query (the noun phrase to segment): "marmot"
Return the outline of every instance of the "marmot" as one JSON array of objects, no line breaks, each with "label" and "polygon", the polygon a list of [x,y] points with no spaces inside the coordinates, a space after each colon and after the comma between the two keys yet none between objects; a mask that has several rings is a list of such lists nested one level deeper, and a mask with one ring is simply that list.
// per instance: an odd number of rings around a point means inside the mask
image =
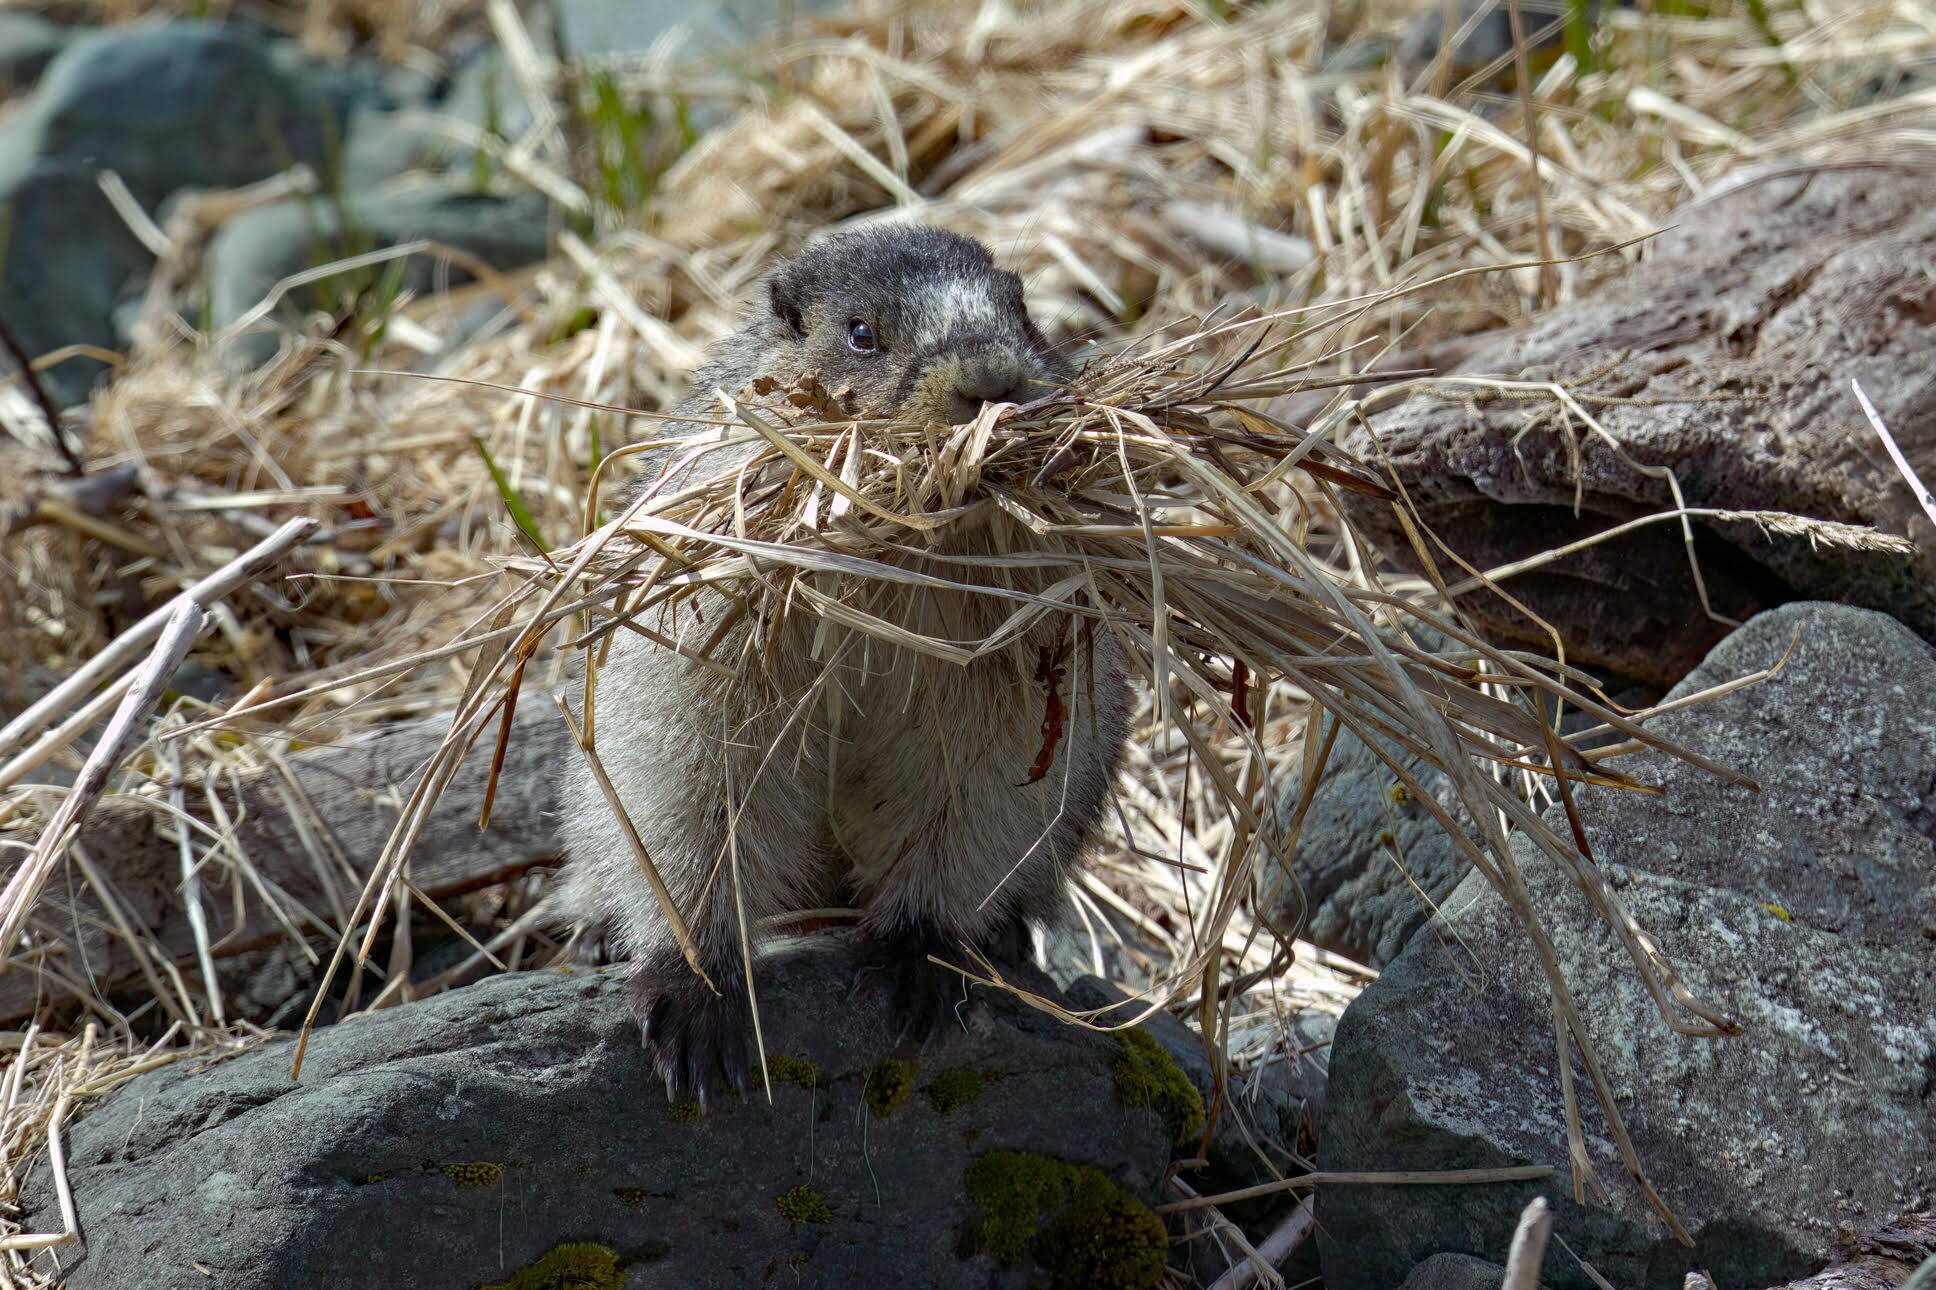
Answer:
[{"label": "marmot", "polygon": [[[828,906],[859,907],[868,962],[891,974],[903,1031],[921,1039],[963,990],[960,976],[927,961],[930,954],[966,965],[965,947],[1000,958],[1027,954],[1027,927],[1058,912],[1066,878],[1106,802],[1128,715],[1121,651],[1109,634],[1053,613],[1011,644],[966,666],[898,649],[860,633],[826,632],[804,613],[749,629],[769,633],[746,665],[763,670],[758,686],[733,680],[630,632],[619,632],[598,677],[596,727],[601,760],[690,927],[716,994],[693,974],[673,941],[653,893],[588,771],[574,767],[564,791],[565,904],[633,962],[633,1002],[646,1047],[671,1099],[707,1102],[721,1079],[741,1092],[749,1085],[750,1020],[741,940],[768,917]],[[717,388],[736,393],[761,376],[788,383],[812,371],[827,390],[849,390],[856,415],[905,422],[964,423],[989,402],[1030,402],[1066,384],[1069,369],[1027,316],[1021,282],[976,241],[936,229],[896,227],[830,236],[768,275],[763,298],[695,379],[695,394],[675,411],[718,420]],[[958,580],[1036,592],[1068,571],[986,562],[986,557],[1045,544],[986,502],[978,515],[953,522],[904,564]],[[1019,607],[1016,599],[874,582],[861,592],[866,611],[931,636],[969,644],[986,638]],[[702,646],[712,630],[717,602],[649,621],[659,633]],[[631,495],[665,481],[675,449],[654,449]],[[725,448],[678,473],[730,469]],[[711,427],[667,421],[658,434],[691,436]]]}]

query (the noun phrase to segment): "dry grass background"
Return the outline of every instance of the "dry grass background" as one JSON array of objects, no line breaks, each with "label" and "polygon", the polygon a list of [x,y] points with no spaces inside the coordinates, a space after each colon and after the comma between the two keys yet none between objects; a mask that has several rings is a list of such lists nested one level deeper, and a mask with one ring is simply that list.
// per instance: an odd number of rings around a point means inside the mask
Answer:
[{"label": "dry grass background", "polygon": [[[509,492],[547,545],[575,540],[589,471],[602,452],[652,430],[607,410],[377,372],[412,370],[616,407],[667,407],[763,266],[830,222],[915,217],[981,236],[1027,279],[1033,309],[1061,342],[1106,352],[1132,337],[1181,338],[1213,313],[1329,306],[1322,372],[1434,363],[1460,340],[1581,293],[1643,251],[1626,244],[1657,229],[1675,205],[1747,165],[1936,153],[1936,90],[1880,92],[1936,55],[1936,6],[1918,3],[1643,5],[1605,15],[1589,52],[1475,68],[1383,57],[1422,3],[1240,5],[1091,0],[1013,6],[944,2],[907,10],[863,5],[795,32],[750,60],[756,75],[706,78],[737,110],[661,175],[645,208],[622,218],[601,207],[570,112],[541,110],[572,92],[572,69],[522,60],[515,79],[542,107],[531,135],[498,148],[498,182],[539,185],[601,236],[562,235],[559,256],[544,268],[364,315],[319,316],[265,369],[237,376],[182,318],[186,300],[152,292],[139,343],[89,409],[89,469],[141,465],[141,497],[105,520],[44,508],[0,556],[0,646],[34,665],[0,681],[0,700],[16,707],[105,645],[130,619],[297,515],[322,529],[291,561],[313,577],[232,596],[192,656],[255,697],[305,695],[257,717],[245,744],[212,731],[173,746],[192,764],[231,767],[451,704],[471,677],[462,657],[367,682],[344,679],[453,639],[480,619],[502,589],[488,575],[533,547],[505,517]],[[1121,818],[1078,895],[1084,922],[1149,983],[1194,960],[1219,861],[1238,840],[1202,758],[1241,775],[1245,741],[1213,725],[1200,740],[1154,726],[1131,750]],[[97,999],[87,1021],[11,1036],[0,1157],[7,1195],[79,1098],[154,1064],[233,1047],[237,1033],[205,1023],[142,1039]],[[366,40],[395,57],[430,59],[455,23],[516,36],[508,7],[341,5],[275,10],[320,49]],[[1352,974],[1272,976],[1273,942],[1240,913],[1219,923],[1224,974],[1262,976],[1232,1019],[1240,1064],[1270,1055],[1281,1028],[1243,1023],[1314,1003],[1337,1008]],[[1288,783],[1300,774],[1306,697],[1287,685],[1270,694],[1260,744]],[[1305,549],[1348,581],[1368,572],[1319,491],[1306,490]],[[14,789],[0,797],[0,846],[22,853],[38,836],[59,794]],[[677,67],[643,59],[609,69],[626,94],[649,100],[679,85]],[[141,750],[123,765],[112,792],[156,792],[176,759]],[[2,1277],[33,1285],[49,1264],[7,1227]],[[7,502],[35,502],[28,449],[11,449]],[[1325,406],[1307,392],[1265,407],[1302,426]],[[526,681],[556,679],[543,655]]]}]

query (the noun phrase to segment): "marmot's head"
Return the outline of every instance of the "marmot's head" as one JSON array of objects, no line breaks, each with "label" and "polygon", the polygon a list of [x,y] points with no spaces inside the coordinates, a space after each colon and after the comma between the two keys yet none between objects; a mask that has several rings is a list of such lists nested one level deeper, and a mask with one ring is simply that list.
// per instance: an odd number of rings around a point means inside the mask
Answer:
[{"label": "marmot's head", "polygon": [[797,360],[798,371],[764,373],[783,380],[813,370],[828,389],[850,388],[861,416],[955,424],[971,419],[985,402],[1029,402],[1051,392],[1067,379],[1066,368],[1027,316],[1020,278],[995,266],[988,249],[972,239],[927,227],[885,227],[831,236],[774,271],[768,280],[769,302],[784,361]]}]

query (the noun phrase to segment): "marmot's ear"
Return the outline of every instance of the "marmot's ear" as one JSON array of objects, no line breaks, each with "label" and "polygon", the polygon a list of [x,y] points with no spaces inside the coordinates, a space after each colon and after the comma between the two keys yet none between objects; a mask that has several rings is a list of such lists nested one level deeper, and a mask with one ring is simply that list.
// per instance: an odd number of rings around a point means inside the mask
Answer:
[{"label": "marmot's ear", "polygon": [[804,319],[806,304],[805,294],[788,268],[783,268],[769,279],[769,297],[774,314],[797,338],[804,338],[806,331]]}]

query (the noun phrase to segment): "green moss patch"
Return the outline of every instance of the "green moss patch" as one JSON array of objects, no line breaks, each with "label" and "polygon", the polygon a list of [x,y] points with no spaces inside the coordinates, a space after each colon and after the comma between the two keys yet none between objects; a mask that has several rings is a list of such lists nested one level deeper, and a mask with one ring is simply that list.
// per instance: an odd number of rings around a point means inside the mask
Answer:
[{"label": "green moss patch", "polygon": [[641,1207],[645,1200],[654,1198],[665,1199],[677,1199],[677,1193],[673,1191],[655,1191],[638,1187],[620,1187],[611,1189],[614,1197],[629,1207]]},{"label": "green moss patch", "polygon": [[912,1092],[919,1069],[916,1063],[908,1060],[890,1058],[882,1061],[869,1071],[863,1087],[863,1098],[876,1117],[885,1118],[891,1116],[903,1105]]},{"label": "green moss patch", "polygon": [[1176,1146],[1191,1146],[1202,1134],[1206,1114],[1202,1096],[1159,1043],[1139,1027],[1112,1032],[1123,1051],[1113,1064],[1118,1097],[1125,1106],[1155,1108],[1164,1118]]},{"label": "green moss patch", "polygon": [[814,1061],[781,1054],[769,1058],[767,1062],[768,1075],[773,1082],[794,1084],[804,1089],[814,1089],[820,1081],[821,1066]]},{"label": "green moss patch", "polygon": [[831,1211],[823,1195],[817,1190],[804,1184],[793,1187],[776,1198],[776,1207],[779,1213],[790,1222],[824,1224],[831,1221]]},{"label": "green moss patch", "polygon": [[695,1101],[670,1104],[669,1111],[674,1120],[681,1123],[695,1123],[699,1119],[700,1111],[699,1104]]},{"label": "green moss patch", "polygon": [[1032,1153],[991,1151],[971,1163],[965,1176],[966,1191],[983,1218],[974,1238],[978,1249],[1009,1265],[1027,1257],[1048,1274],[1051,1290],[1149,1290],[1162,1278],[1169,1243],[1162,1221],[1142,1202],[1121,1189],[1099,1170]]},{"label": "green moss patch", "polygon": [[460,1187],[469,1188],[482,1188],[496,1185],[502,1178],[506,1166],[498,1162],[477,1161],[443,1165],[441,1172]]},{"label": "green moss patch", "polygon": [[621,1290],[623,1279],[617,1254],[605,1246],[587,1243],[559,1245],[534,1262],[516,1271],[507,1280],[482,1287],[481,1290]]},{"label": "green moss patch", "polygon": [[979,1099],[990,1085],[1006,1077],[1006,1072],[995,1070],[977,1070],[966,1068],[953,1068],[940,1072],[926,1089],[926,1095],[937,1113],[946,1115]]}]

